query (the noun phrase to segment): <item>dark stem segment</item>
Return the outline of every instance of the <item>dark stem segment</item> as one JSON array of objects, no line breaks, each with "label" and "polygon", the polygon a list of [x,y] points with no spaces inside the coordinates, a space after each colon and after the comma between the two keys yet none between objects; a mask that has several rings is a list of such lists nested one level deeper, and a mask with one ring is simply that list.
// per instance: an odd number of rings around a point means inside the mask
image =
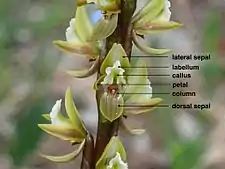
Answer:
[{"label": "dark stem segment", "polygon": [[83,151],[83,155],[81,165],[81,167],[79,168],[84,169],[94,169],[94,158],[93,160],[94,152],[94,140],[92,135],[90,134],[88,134],[87,138],[86,138],[84,147]]},{"label": "dark stem segment", "polygon": [[[126,52],[129,58],[130,59],[132,48],[132,32],[131,19],[136,8],[136,4],[137,0],[121,0],[121,13],[119,14],[119,18],[117,28],[113,34],[105,40],[102,50],[100,62],[100,65],[111,48],[114,43],[119,43],[122,45]],[[111,123],[109,122],[102,122],[102,118],[100,110],[98,109],[98,128],[96,141],[95,152],[95,165],[98,160],[102,154],[105,148],[112,136],[117,136],[118,134],[120,119],[118,119]],[[99,107],[99,100],[104,91],[104,90],[100,88],[96,93],[96,98],[98,107]],[[98,78],[100,75],[100,70],[98,73]]]},{"label": "dark stem segment", "polygon": [[129,58],[129,60],[131,55],[132,49],[132,29],[131,20],[136,8],[136,6],[137,0],[122,0],[121,5],[121,11],[118,23],[119,35],[119,43],[122,44],[122,45],[126,52]]}]

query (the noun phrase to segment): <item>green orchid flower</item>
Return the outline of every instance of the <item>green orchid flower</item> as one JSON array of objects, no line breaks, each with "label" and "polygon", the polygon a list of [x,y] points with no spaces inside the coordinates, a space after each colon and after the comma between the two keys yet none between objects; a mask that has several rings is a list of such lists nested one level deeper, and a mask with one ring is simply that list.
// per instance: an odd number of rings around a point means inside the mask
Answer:
[{"label": "green orchid flower", "polygon": [[58,40],[53,42],[57,47],[63,51],[68,52],[75,55],[84,57],[90,60],[91,65],[88,69],[80,70],[69,70],[65,72],[74,77],[81,78],[85,78],[92,75],[97,72],[97,69],[99,65],[99,59],[101,44],[100,40],[101,40],[111,35],[115,31],[117,24],[118,18],[118,14],[112,14],[106,17],[102,14],[98,21],[95,23],[91,22],[91,20],[88,14],[85,6],[79,6],[76,11],[76,17],[71,20],[69,26],[66,30],[66,41]]},{"label": "green orchid flower", "polygon": [[[102,114],[105,119],[111,122],[117,119],[123,115],[125,116],[141,114],[142,113],[148,112],[151,110],[163,100],[159,98],[152,98],[152,89],[151,84],[148,78],[148,70],[144,62],[139,59],[137,60],[131,59],[130,63],[123,48],[120,44],[114,44],[103,62],[100,69],[102,76],[97,80],[94,88],[98,91],[98,86],[103,86],[104,92],[100,99],[100,109]],[[132,133],[139,133],[144,130],[141,129],[136,129],[135,131],[131,131],[128,126],[127,126],[122,119],[122,126]],[[141,83],[143,85],[137,85]]]},{"label": "green orchid flower", "polygon": [[71,153],[63,156],[57,156],[59,157],[44,155],[42,153],[42,156],[52,161],[59,162],[67,162],[70,160],[74,159],[82,150],[88,133],[82,120],[79,114],[73,101],[73,99],[72,92],[70,88],[68,88],[65,95],[65,106],[68,117],[65,117],[61,112],[61,104],[62,100],[57,100],[50,113],[48,114],[43,114],[44,118],[45,118],[51,122],[51,124],[40,124],[38,125],[41,129],[49,134],[58,138],[69,142],[73,144],[80,144],[79,148],[75,150]]},{"label": "green orchid flower", "polygon": [[171,2],[168,0],[151,0],[148,4],[143,7],[139,12],[134,15],[132,19],[133,29],[133,41],[137,48],[147,54],[157,54],[159,55],[164,54],[170,52],[170,50],[166,49],[155,49],[147,46],[140,42],[140,41],[137,35],[139,35],[143,36],[149,34],[159,33],[163,31],[171,30],[176,29],[183,25],[180,25],[182,24],[172,21],[170,21],[171,15],[170,6],[171,8]]},{"label": "green orchid flower", "polygon": [[[91,59],[95,59],[98,55],[99,54],[98,43],[96,42],[91,43],[86,40],[92,35],[93,28],[94,29],[89,16],[88,15],[85,5],[77,8],[75,18],[72,18],[70,22],[69,27],[67,28],[65,33],[66,37],[66,41],[54,41],[54,44],[62,50],[70,53],[85,57]],[[82,21],[86,20],[85,21],[85,22]]]},{"label": "green orchid flower", "polygon": [[121,142],[118,137],[112,137],[110,141],[107,145],[103,153],[96,164],[96,169],[128,169],[128,166],[126,162],[126,153],[124,148]]}]

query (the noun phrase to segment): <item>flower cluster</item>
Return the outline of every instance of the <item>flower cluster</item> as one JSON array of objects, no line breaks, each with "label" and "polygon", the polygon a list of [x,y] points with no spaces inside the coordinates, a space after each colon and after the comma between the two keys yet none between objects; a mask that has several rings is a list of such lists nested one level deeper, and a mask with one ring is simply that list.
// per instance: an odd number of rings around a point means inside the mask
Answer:
[{"label": "flower cluster", "polygon": [[[157,106],[163,100],[160,98],[153,98],[151,84],[148,78],[148,72],[147,65],[140,58],[136,59],[129,57],[121,44],[113,43],[105,58],[100,57],[103,46],[103,41],[111,35],[116,30],[121,6],[121,0],[77,0],[77,8],[75,17],[70,20],[69,27],[65,30],[66,41],[58,40],[53,43],[64,52],[87,58],[92,65],[87,69],[81,70],[68,70],[67,73],[72,76],[78,78],[86,78],[98,72],[98,78],[94,84],[94,88],[97,92],[101,88],[101,95],[98,96],[100,123],[111,123],[119,118],[121,121],[120,125],[132,134],[141,134],[146,130],[142,129],[131,129],[126,125],[124,117],[129,117],[129,115],[136,115],[148,112]],[[65,115],[61,111],[62,99],[57,100],[49,114],[44,114],[43,117],[47,119],[50,124],[39,124],[40,128],[49,134],[73,144],[79,144],[79,147],[69,154],[62,156],[55,156],[41,155],[54,162],[67,162],[72,160],[78,156],[83,150],[91,134],[87,129],[81,118],[73,100],[72,90],[68,88],[65,94]],[[138,49],[147,54],[163,54],[171,50],[165,49],[155,49],[141,44],[138,37],[143,37],[150,34],[158,33],[163,31],[175,29],[181,26],[179,23],[170,21],[171,15],[170,7],[171,3],[167,0],[151,0],[133,16],[129,25],[132,29],[132,40]],[[112,136],[104,151],[95,166],[98,169],[129,169],[126,160],[126,153],[124,148],[118,137]],[[97,8],[97,19],[93,20],[87,11],[86,4],[94,4]],[[145,105],[143,106],[134,106],[136,105]],[[142,93],[137,95],[134,93]],[[136,85],[141,83],[143,85]]]},{"label": "flower cluster", "polygon": [[[105,89],[103,94],[100,99],[100,107],[101,113],[106,120],[111,122],[121,117],[122,116],[129,117],[129,115],[137,115],[143,113],[148,112],[159,104],[163,100],[159,98],[152,98],[152,87],[150,86],[150,82],[148,78],[148,70],[146,64],[140,59],[132,59],[129,61],[123,48],[120,44],[114,44],[105,59],[101,65],[100,70],[101,75],[95,84],[95,89],[98,90],[100,85]],[[126,118],[122,119],[121,127],[126,127],[132,134],[143,133],[144,129],[140,129],[130,130],[129,128],[125,123]],[[136,85],[141,83],[143,85]],[[137,69],[134,67],[140,67]],[[134,94],[138,92],[140,94]]]}]

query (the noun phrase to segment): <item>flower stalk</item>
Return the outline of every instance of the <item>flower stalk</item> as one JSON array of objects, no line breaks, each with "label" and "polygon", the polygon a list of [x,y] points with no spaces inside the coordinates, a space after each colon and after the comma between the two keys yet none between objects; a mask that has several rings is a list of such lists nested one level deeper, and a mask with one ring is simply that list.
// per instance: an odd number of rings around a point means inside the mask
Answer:
[{"label": "flower stalk", "polygon": [[[42,155],[46,159],[59,163],[65,163],[73,160],[82,153],[81,169],[128,169],[126,154],[123,144],[119,139],[119,129],[123,129],[133,135],[140,135],[146,131],[143,129],[133,129],[128,126],[125,121],[131,115],[136,115],[148,112],[154,109],[163,100],[160,98],[153,98],[151,83],[148,77],[148,71],[146,63],[141,58],[135,59],[131,57],[132,47],[133,43],[142,52],[148,54],[160,55],[166,53],[171,50],[165,49],[155,49],[140,43],[138,37],[144,38],[147,35],[178,28],[182,25],[176,22],[170,21],[171,14],[170,9],[171,3],[167,0],[151,0],[135,14],[137,0],[79,0],[75,16],[70,21],[69,26],[66,30],[66,41],[58,40],[53,42],[60,50],[86,58],[90,63],[89,69],[79,70],[67,70],[66,73],[76,78],[85,78],[97,73],[97,79],[93,86],[96,91],[96,98],[98,113],[98,124],[96,141],[86,127],[75,104],[72,91],[69,86],[65,93],[65,99],[58,99],[49,114],[42,114],[48,123],[37,125],[45,132],[60,139],[68,142],[72,145],[78,145],[77,149],[65,155],[60,156]],[[88,14],[86,5],[91,4],[97,6],[96,14],[97,18],[93,18]],[[64,103],[66,113],[63,113],[61,109],[62,103]],[[142,93],[139,95],[130,95],[130,93]],[[133,67],[139,67],[137,70]],[[140,83],[145,85],[136,85]],[[128,106],[133,105],[133,107]]]},{"label": "flower stalk", "polygon": [[92,135],[90,134],[89,134],[86,139],[85,142],[83,153],[81,164],[81,167],[79,168],[84,169],[93,169],[95,168],[94,159],[93,161],[94,153],[94,139]]},{"label": "flower stalk", "polygon": [[[126,53],[127,53],[128,59],[131,55],[132,47],[132,29],[131,20],[136,7],[137,0],[128,0],[126,1],[121,1],[121,12],[119,15],[117,27],[114,33],[110,36],[104,41],[104,45],[102,49],[101,55],[100,66],[109,51],[112,47],[114,43],[120,43],[123,47]],[[103,123],[103,122],[99,107],[100,100],[99,100],[101,95],[102,95],[104,91],[100,86],[100,89],[96,91],[96,96],[98,107],[98,127],[96,143],[95,152],[96,153],[95,157],[95,161],[96,163],[103,152],[111,137],[113,136],[117,136],[118,134],[119,127],[120,123],[120,118],[112,122],[107,122]],[[101,76],[100,67],[98,73],[98,78]]]}]

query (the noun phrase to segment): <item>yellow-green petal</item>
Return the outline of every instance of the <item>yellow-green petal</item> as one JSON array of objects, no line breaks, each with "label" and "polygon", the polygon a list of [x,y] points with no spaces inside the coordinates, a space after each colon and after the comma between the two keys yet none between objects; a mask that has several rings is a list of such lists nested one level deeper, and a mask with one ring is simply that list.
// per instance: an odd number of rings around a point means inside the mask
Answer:
[{"label": "yellow-green petal", "polygon": [[142,24],[144,25],[140,25],[134,28],[136,33],[141,35],[150,34],[159,33],[164,31],[173,30],[178,28],[182,26],[182,24],[172,21],[168,22],[156,21],[151,21],[153,22]]},{"label": "yellow-green petal", "polygon": [[46,120],[51,121],[50,114],[48,113],[49,114],[45,113],[47,114],[42,114],[42,115]]},{"label": "yellow-green petal", "polygon": [[144,129],[132,129],[126,124],[124,119],[122,120],[121,121],[121,128],[124,129],[124,130],[132,135],[140,135],[145,133],[147,131]]},{"label": "yellow-green petal", "polygon": [[89,69],[83,70],[70,70],[65,72],[71,76],[78,78],[85,78],[91,76],[95,73],[97,72],[99,64],[99,56]]},{"label": "yellow-green petal", "polygon": [[74,43],[64,41],[56,40],[58,41],[54,41],[54,44],[60,49],[65,52],[71,53],[74,54],[78,54],[76,55],[80,56],[93,59],[97,57],[98,53],[98,52],[94,47],[92,44],[88,43],[78,43],[74,42]]},{"label": "yellow-green petal", "polygon": [[99,77],[95,82],[93,88],[94,90],[98,90],[100,85],[101,85],[101,83],[104,79],[106,76],[107,75],[103,75]]},{"label": "yellow-green petal", "polygon": [[75,19],[76,17],[76,24],[75,26],[76,32],[78,36],[81,40],[82,42],[86,42],[88,37],[92,34],[93,28],[92,24],[91,23],[90,19],[88,15],[87,10],[85,6],[81,6],[77,8],[76,14]]},{"label": "yellow-green petal", "polygon": [[[158,105],[164,100],[160,98],[153,98],[149,100],[141,103],[142,102],[138,102],[137,104],[137,100],[133,99],[135,100],[131,100],[125,104],[127,105],[124,109],[124,114],[127,115],[136,115],[149,112],[156,108],[157,106]],[[135,101],[136,103],[137,106],[135,106]],[[131,105],[130,107],[128,106]]]},{"label": "yellow-green petal", "polygon": [[81,153],[85,143],[85,140],[83,140],[83,142],[79,145],[78,149],[76,149],[72,152],[68,154],[61,156],[52,156],[43,154],[39,154],[43,157],[53,162],[62,163],[64,163],[69,162],[73,160]]},{"label": "yellow-green petal", "polygon": [[[126,68],[130,66],[129,61],[127,57],[127,55],[121,44],[118,44],[114,43],[112,47],[108,53],[101,66],[100,70],[101,74],[105,74],[105,69],[108,67],[113,67],[113,66],[116,61],[120,61],[121,67],[125,67],[126,67]],[[127,70],[125,68],[123,69]]]},{"label": "yellow-green petal", "polygon": [[137,33],[133,33],[133,41],[137,48],[146,54],[150,54],[150,55],[152,54],[161,55],[171,52],[171,50],[167,49],[158,49],[152,48],[140,43],[138,40],[138,38],[136,34]]},{"label": "yellow-green petal", "polygon": [[148,22],[152,20],[158,16],[164,7],[164,1],[166,0],[153,0],[149,1],[137,14],[136,13],[132,19],[132,23],[134,23],[134,25],[145,22]]},{"label": "yellow-green petal", "polygon": [[114,14],[116,15],[109,16],[111,17],[106,19],[105,18],[101,18],[94,27],[93,31],[90,37],[87,41],[96,41],[101,40],[110,36],[115,30],[117,26],[118,18],[118,14]]},{"label": "yellow-green petal", "polygon": [[[142,88],[147,86],[148,84],[146,83],[148,78],[148,70],[146,65],[145,60],[144,60],[140,58],[132,58],[131,56],[131,64],[132,66],[128,69],[127,70],[127,74],[132,76],[128,76],[127,79],[127,84],[124,92],[127,93],[132,93],[137,92],[138,88]],[[128,97],[132,97],[132,95],[126,95],[125,93],[124,98],[125,102],[130,98]],[[134,85],[137,84],[146,84],[146,86],[144,85]],[[136,97],[137,97],[137,95],[133,96]],[[137,75],[138,76],[133,76],[135,75]],[[145,75],[147,76],[142,76]],[[140,97],[142,97],[141,95]]]},{"label": "yellow-green petal", "polygon": [[87,133],[85,126],[83,122],[75,105],[73,100],[73,96],[72,91],[70,87],[68,87],[66,91],[65,98],[65,105],[66,111],[73,127],[81,133],[82,133],[82,136],[85,137]]},{"label": "yellow-green petal", "polygon": [[38,124],[39,127],[46,132],[51,135],[66,141],[69,141],[74,143],[78,143],[83,142],[81,141],[85,138],[81,132],[75,129],[71,126],[64,125],[60,125],[44,124]]}]

